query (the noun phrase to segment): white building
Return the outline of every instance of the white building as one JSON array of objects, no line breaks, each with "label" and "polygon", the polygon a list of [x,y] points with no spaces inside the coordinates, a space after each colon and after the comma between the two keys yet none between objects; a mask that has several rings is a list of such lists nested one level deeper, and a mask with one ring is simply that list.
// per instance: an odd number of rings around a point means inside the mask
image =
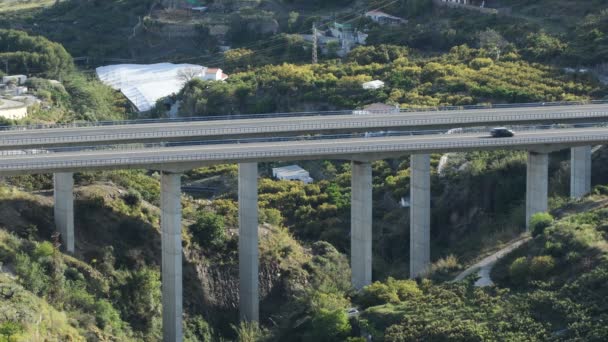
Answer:
[{"label": "white building", "polygon": [[384,87],[384,82],[379,80],[374,80],[372,81],[366,82],[362,84],[362,88],[365,89],[379,89]]},{"label": "white building", "polygon": [[223,74],[222,69],[216,68],[207,68],[204,73],[202,77],[202,79],[207,80],[218,81],[222,81],[227,79],[229,75]]},{"label": "white building", "polygon": [[309,172],[297,165],[291,165],[287,166],[274,168],[272,170],[273,177],[282,180],[296,180],[304,182],[306,184],[312,183],[314,179],[310,177]]}]

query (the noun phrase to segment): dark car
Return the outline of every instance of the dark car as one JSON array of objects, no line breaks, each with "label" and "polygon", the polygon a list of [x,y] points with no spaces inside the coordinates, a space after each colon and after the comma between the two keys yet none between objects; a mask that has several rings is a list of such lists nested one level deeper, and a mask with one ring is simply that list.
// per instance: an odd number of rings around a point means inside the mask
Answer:
[{"label": "dark car", "polygon": [[496,128],[493,128],[491,131],[491,136],[495,138],[512,137],[514,136],[514,132],[511,130],[504,127],[500,127]]}]

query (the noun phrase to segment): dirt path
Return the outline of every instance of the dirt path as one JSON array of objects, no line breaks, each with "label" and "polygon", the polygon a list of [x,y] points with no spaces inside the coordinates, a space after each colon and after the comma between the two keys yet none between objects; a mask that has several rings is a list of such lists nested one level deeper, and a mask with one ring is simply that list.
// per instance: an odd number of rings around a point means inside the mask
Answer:
[{"label": "dirt path", "polygon": [[514,241],[504,248],[491,255],[486,257],[480,261],[459,274],[453,281],[461,281],[471,274],[477,272],[480,277],[474,284],[477,287],[491,286],[493,283],[490,276],[491,271],[496,262],[532,238],[528,237],[525,237]]}]

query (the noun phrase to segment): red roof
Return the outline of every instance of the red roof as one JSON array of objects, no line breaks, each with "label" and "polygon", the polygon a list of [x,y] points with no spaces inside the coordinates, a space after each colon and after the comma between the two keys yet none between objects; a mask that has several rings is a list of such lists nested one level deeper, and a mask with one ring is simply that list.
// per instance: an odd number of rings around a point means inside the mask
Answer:
[{"label": "red roof", "polygon": [[218,68],[208,68],[207,71],[207,73],[215,73],[219,70],[221,69]]}]

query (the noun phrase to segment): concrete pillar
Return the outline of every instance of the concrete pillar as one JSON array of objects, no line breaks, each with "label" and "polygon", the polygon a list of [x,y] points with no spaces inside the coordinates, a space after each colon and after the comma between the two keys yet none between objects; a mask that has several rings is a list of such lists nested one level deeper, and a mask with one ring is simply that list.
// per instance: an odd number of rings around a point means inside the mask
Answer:
[{"label": "concrete pillar", "polygon": [[427,154],[417,154],[411,156],[410,167],[411,172],[410,179],[410,278],[414,278],[425,275],[428,271],[430,266],[430,166],[430,156]]},{"label": "concrete pillar", "polygon": [[352,161],[352,167],[351,190],[351,258],[352,284],[354,288],[358,290],[371,283],[372,279],[372,170],[370,162],[360,162]]},{"label": "concrete pillar", "polygon": [[583,146],[581,147],[577,147],[571,148],[571,166],[570,189],[571,198],[580,198],[587,194],[591,191],[591,154],[592,146]]},{"label": "concrete pillar", "polygon": [[69,253],[74,253],[74,209],[73,188],[74,186],[73,173],[54,173],[54,220],[61,237],[63,249]]},{"label": "concrete pillar", "polygon": [[240,316],[242,321],[258,321],[259,317],[259,297],[258,250],[258,205],[257,201],[258,167],[257,163],[239,163],[238,182],[239,220],[239,290]]},{"label": "concrete pillar", "polygon": [[548,154],[542,153],[529,152],[528,155],[527,166],[526,201],[526,229],[529,230],[530,218],[536,213],[548,211]]},{"label": "concrete pillar", "polygon": [[183,300],[182,277],[182,244],[181,231],[182,227],[181,218],[181,174],[162,172],[161,179],[161,232],[162,254],[162,294],[163,342],[181,342],[183,338],[182,325]]}]

